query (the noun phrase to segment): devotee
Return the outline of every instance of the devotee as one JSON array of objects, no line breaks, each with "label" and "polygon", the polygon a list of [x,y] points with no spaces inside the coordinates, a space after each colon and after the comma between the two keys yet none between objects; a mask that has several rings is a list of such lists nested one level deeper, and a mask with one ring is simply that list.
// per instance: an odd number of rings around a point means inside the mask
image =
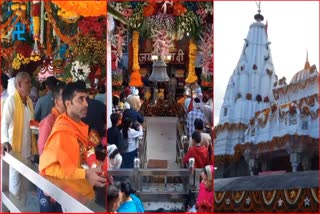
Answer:
[{"label": "devotee", "polygon": [[120,100],[118,96],[114,95],[112,98],[112,113],[120,113],[120,109],[119,104]]},{"label": "devotee", "polygon": [[183,164],[186,166],[189,161],[190,158],[194,158],[195,160],[194,168],[202,168],[206,165],[207,165],[209,161],[208,155],[208,148],[207,148],[199,143],[201,143],[201,136],[199,132],[195,131],[192,135],[193,144],[190,148],[186,154],[183,159]]},{"label": "devotee", "polygon": [[84,157],[88,149],[88,126],[80,120],[86,116],[88,109],[88,105],[87,101],[88,97],[87,89],[82,84],[76,83],[68,83],[64,89],[62,95],[63,102],[67,111],[57,118],[50,135],[47,141],[42,154],[40,157],[39,170],[40,174],[69,180],[86,179],[92,186],[103,187],[106,183],[106,178],[101,175],[102,173],[100,169],[96,168],[83,169],[80,165],[84,164],[85,158],[80,157]]},{"label": "devotee", "polygon": [[65,86],[61,81],[56,87],[53,91],[54,105],[55,106],[51,109],[51,113],[40,122],[39,127],[38,146],[39,155],[41,155],[44,148],[44,146],[51,132],[54,123],[59,115],[65,112],[65,107],[62,100],[62,93]]},{"label": "devotee", "polygon": [[7,90],[8,86],[8,82],[9,78],[7,75],[2,73],[1,76],[1,109],[3,109],[4,105],[4,103],[5,99],[9,96]]},{"label": "devotee", "polygon": [[112,125],[107,131],[107,141],[109,145],[115,145],[118,149],[122,142],[122,135],[119,128],[120,116],[120,114],[116,113],[112,113],[110,116],[110,118]]},{"label": "devotee", "polygon": [[139,94],[139,90],[137,89],[133,89],[133,94],[130,94],[127,98],[127,103],[129,103],[130,107],[130,109],[126,109],[123,113],[123,118],[126,117],[130,117],[132,120],[133,124],[135,124],[137,122],[141,124],[144,122],[144,118],[143,117],[139,112],[141,106]]},{"label": "devotee", "polygon": [[[1,138],[3,155],[5,151],[9,152],[12,150],[17,153],[22,155],[25,158],[31,158],[31,156],[38,153],[37,145],[35,136],[33,136],[29,127],[29,123],[33,118],[34,113],[33,109],[33,105],[29,95],[32,86],[31,83],[31,79],[30,75],[26,72],[19,72],[15,78],[15,87],[16,89],[13,95],[9,95],[5,102],[2,116],[1,121]],[[9,175],[9,190],[17,199],[21,199],[22,194],[25,186],[25,178],[21,174],[11,167],[10,166]]]},{"label": "devotee", "polygon": [[35,120],[40,121],[46,117],[51,111],[51,110],[54,105],[53,99],[52,92],[54,89],[59,80],[58,80],[53,76],[51,76],[47,78],[44,83],[45,83],[46,88],[48,91],[46,95],[39,98],[36,104],[35,109]]},{"label": "devotee", "polygon": [[202,180],[200,184],[198,198],[197,196],[196,205],[197,212],[213,212],[213,204],[214,200],[213,195],[213,177],[214,169],[213,165],[208,165],[204,167],[201,173],[201,176]]},{"label": "devotee", "polygon": [[120,191],[120,197],[121,199],[120,206],[117,211],[120,213],[142,213],[144,212],[144,208],[142,203],[140,199],[133,193],[137,192],[131,187],[131,183],[129,181],[125,180],[118,183],[116,185]]},{"label": "devotee", "polygon": [[89,129],[92,130],[96,130],[101,138],[105,137],[106,135],[106,105],[97,100],[89,98],[87,101],[88,103],[88,111],[86,117],[82,119],[82,121],[89,125]]},{"label": "devotee", "polygon": [[[88,125],[89,125],[89,131],[94,130],[98,132],[100,138],[102,138],[106,136],[106,126],[105,128],[106,122],[106,108],[105,104],[104,104],[99,101],[94,99],[89,98],[87,99],[88,107],[86,116],[81,120]],[[82,85],[83,88],[86,88],[86,84],[83,80],[79,80],[75,83]]]},{"label": "devotee", "polygon": [[121,200],[120,196],[120,192],[118,188],[113,185],[108,185],[107,192],[107,212],[114,213],[116,213],[118,208],[119,208]]},{"label": "devotee", "polygon": [[143,129],[141,125],[139,123],[138,130],[136,130],[132,128],[133,124],[132,119],[126,116],[123,120],[122,131],[121,129],[122,134],[123,138],[122,136],[123,141],[127,141],[128,143],[128,147],[125,152],[121,154],[123,159],[121,166],[121,168],[133,168],[134,166],[134,160],[137,156],[137,138],[143,136]]},{"label": "devotee", "polygon": [[212,114],[213,110],[212,106],[211,106],[208,104],[207,103],[209,99],[208,95],[205,94],[203,97],[202,101],[200,105],[200,110],[204,113],[205,117],[203,118],[205,118],[204,122],[210,126],[213,124],[212,119]]},{"label": "devotee", "polygon": [[109,168],[112,169],[116,169],[120,168],[122,161],[122,156],[120,154],[119,150],[116,145],[108,145],[107,148],[107,152],[109,160]]},{"label": "devotee", "polygon": [[210,134],[203,132],[204,128],[204,123],[201,119],[197,118],[196,120],[195,118],[194,125],[195,131],[199,132],[201,136],[201,145],[203,145],[208,148],[210,144],[211,146],[212,144],[212,139],[210,135]]},{"label": "devotee", "polygon": [[174,74],[172,74],[170,79],[169,82],[168,92],[169,90],[168,96],[169,102],[173,104],[174,102],[175,104],[176,89],[177,85],[177,81]]},{"label": "devotee", "polygon": [[96,95],[94,99],[99,101],[103,103],[104,104],[106,104],[106,89],[104,84],[98,87],[99,91]]},{"label": "devotee", "polygon": [[192,143],[191,136],[195,129],[194,128],[194,123],[195,119],[199,118],[200,119],[203,121],[204,121],[204,115],[202,111],[200,109],[200,102],[199,98],[195,98],[193,104],[193,110],[188,113],[187,116],[187,125],[188,135],[190,140],[189,142],[189,146],[191,146],[191,141]]}]

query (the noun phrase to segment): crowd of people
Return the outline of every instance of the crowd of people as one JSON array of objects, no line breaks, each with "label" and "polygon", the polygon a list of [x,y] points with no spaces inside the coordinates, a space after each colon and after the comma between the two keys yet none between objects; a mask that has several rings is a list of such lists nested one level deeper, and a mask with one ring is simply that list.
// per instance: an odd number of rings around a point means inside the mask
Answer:
[{"label": "crowd of people", "polygon": [[[35,106],[30,97],[32,85],[30,75],[25,72],[19,72],[13,79],[11,86],[12,90],[6,94],[2,90],[1,102],[2,106],[1,123],[1,136],[3,155],[7,152],[13,151],[21,155],[25,158],[30,159],[36,155],[40,155],[39,162],[39,172],[41,175],[54,177],[66,180],[84,180],[88,183],[80,188],[89,187],[89,192],[93,193],[93,187],[104,187],[106,184],[106,178],[101,167],[89,168],[89,164],[86,156],[91,148],[89,133],[94,130],[98,132],[101,138],[105,137],[106,121],[106,108],[105,104],[98,101],[90,102],[89,95],[86,85],[83,81],[79,81],[65,84],[50,76],[44,83],[47,88],[47,94],[38,99]],[[9,176],[9,190],[14,197],[19,200],[23,197],[26,197],[26,179],[17,171],[10,167]],[[47,194],[40,189],[38,189],[40,212],[60,212],[65,210],[60,205]],[[30,129],[30,122],[35,120],[39,122],[39,135],[37,139]],[[4,81],[1,88],[8,90],[10,83],[9,79],[2,75],[2,80],[8,79],[8,84]]]},{"label": "crowd of people", "polygon": [[[20,154],[25,158],[30,159],[34,156],[39,155],[39,171],[41,175],[54,177],[67,180],[77,180],[81,179],[86,181],[91,193],[93,192],[93,187],[104,187],[109,182],[107,190],[107,211],[112,212],[144,212],[143,204],[135,194],[128,180],[115,181],[111,178],[106,179],[101,167],[90,167],[94,165],[88,162],[89,151],[93,146],[89,136],[91,131],[96,131],[101,141],[107,152],[106,161],[108,169],[129,168],[134,168],[134,159],[138,157],[138,139],[144,135],[143,127],[144,123],[144,117],[140,112],[141,102],[138,89],[133,87],[127,88],[119,96],[113,96],[111,120],[112,126],[106,129],[106,113],[105,96],[100,95],[105,92],[105,88],[101,87],[101,93],[96,95],[96,99],[89,98],[89,93],[83,80],[66,84],[53,77],[48,77],[44,84],[47,93],[39,98],[32,95],[32,86],[30,74],[20,71],[13,79],[2,74],[1,113],[1,137],[3,153],[13,151]],[[190,140],[189,148],[182,161],[187,168],[189,158],[194,158],[195,162],[194,168],[203,168],[201,175],[200,191],[196,203],[188,210],[206,211],[210,210],[213,202],[212,184],[213,180],[213,163],[212,138],[205,130],[205,124],[212,124],[207,97],[202,97],[201,93],[194,98],[188,97],[185,103],[185,109],[187,117],[187,134]],[[10,167],[9,190],[18,200],[24,193],[25,177]],[[61,212],[65,209],[39,188],[38,193],[41,212]],[[39,132],[37,139],[30,129],[30,121],[39,121]]]}]

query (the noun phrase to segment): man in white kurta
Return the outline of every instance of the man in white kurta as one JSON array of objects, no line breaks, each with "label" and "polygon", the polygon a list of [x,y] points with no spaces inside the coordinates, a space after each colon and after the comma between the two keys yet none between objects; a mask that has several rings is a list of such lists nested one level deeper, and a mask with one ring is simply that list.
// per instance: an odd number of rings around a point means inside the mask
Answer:
[{"label": "man in white kurta", "polygon": [[[13,148],[8,145],[5,146],[8,142],[11,146],[12,144],[14,128],[14,113],[16,109],[16,105],[14,95],[15,94],[11,94],[6,100],[2,114],[1,123],[1,142],[4,148],[6,148],[8,152]],[[29,121],[33,118],[32,111],[28,105],[24,102],[23,108],[24,111],[22,121],[23,119],[22,140],[21,153],[23,157],[28,158],[32,155],[31,148],[31,144],[32,138],[31,132],[29,128]],[[31,80],[30,75],[24,72],[20,72],[23,74],[17,74],[15,81],[16,88],[22,100],[26,100],[31,88]],[[17,171],[10,167],[9,176],[9,191],[15,196],[19,199],[22,192],[22,188],[24,184],[22,176]]]}]

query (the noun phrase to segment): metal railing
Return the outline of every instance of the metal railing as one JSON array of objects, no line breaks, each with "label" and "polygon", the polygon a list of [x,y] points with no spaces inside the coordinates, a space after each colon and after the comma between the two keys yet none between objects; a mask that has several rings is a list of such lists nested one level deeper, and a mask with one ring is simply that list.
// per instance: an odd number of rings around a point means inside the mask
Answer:
[{"label": "metal railing", "polygon": [[188,150],[189,142],[187,136],[186,136],[182,125],[178,122],[177,124],[176,147],[176,161],[181,168],[183,168],[184,167],[183,162],[183,158]]},{"label": "metal railing", "polygon": [[143,136],[138,138],[137,142],[138,146],[138,158],[139,158],[141,162],[141,166],[139,167],[144,168],[147,161],[147,141],[146,143],[147,136],[146,138],[147,134],[147,129],[145,128],[144,127]]},{"label": "metal railing", "polygon": [[[20,155],[16,153],[12,152],[10,153],[6,153],[2,158],[2,202],[10,212],[24,212],[25,207],[16,199],[14,197],[9,191],[8,182],[9,184],[9,166],[13,168],[23,175],[26,179],[45,192],[53,198],[64,208],[69,212],[104,212],[107,210],[100,206],[93,200],[84,196],[81,192],[77,192],[75,189],[67,188],[68,186],[64,180],[49,177],[45,177],[38,174],[38,170],[36,166],[30,161],[24,158]],[[34,210],[33,212],[39,212],[39,210]],[[87,182],[84,180],[80,180],[80,181]]]},{"label": "metal railing", "polygon": [[[174,201],[178,201],[185,200],[190,192],[190,191],[195,194],[198,192],[199,188],[200,178],[200,174],[202,169],[193,169],[192,166],[188,169],[169,169],[149,168],[143,169],[139,168],[136,163],[134,169],[116,169],[108,170],[108,174],[115,177],[127,177],[131,184],[133,188],[137,191],[137,195],[145,202]],[[143,188],[143,184],[152,185],[147,181],[146,177],[161,177],[165,178],[163,191],[159,190],[152,192]],[[168,187],[167,177],[178,177],[183,180],[183,186],[182,191],[169,191],[167,187]],[[139,162],[139,160],[137,159],[134,161]]]}]

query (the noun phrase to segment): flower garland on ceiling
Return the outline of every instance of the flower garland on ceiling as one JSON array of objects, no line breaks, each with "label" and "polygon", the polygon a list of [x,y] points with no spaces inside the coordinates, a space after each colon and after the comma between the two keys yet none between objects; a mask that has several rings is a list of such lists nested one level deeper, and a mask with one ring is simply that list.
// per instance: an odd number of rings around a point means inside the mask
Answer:
[{"label": "flower garland on ceiling", "polygon": [[166,56],[170,55],[169,51],[172,46],[173,48],[173,43],[171,38],[167,31],[163,30],[159,31],[155,30],[152,29],[152,33],[153,35],[151,37],[154,42],[153,46],[154,50],[154,54],[158,55],[156,56],[160,56],[160,58],[164,60]]},{"label": "flower garland on ceiling", "polygon": [[149,2],[128,2],[118,3],[112,2],[108,4],[128,19],[129,28],[139,31],[141,35],[145,37],[150,37],[151,29],[160,30],[166,29],[171,35],[177,39],[181,39],[185,35],[190,34],[193,38],[197,39],[202,30],[202,26],[200,23],[200,16],[196,14],[197,9],[202,7],[203,11],[203,19],[207,18],[210,12],[203,8],[212,8],[212,2],[181,2],[183,3],[172,1],[151,1]]},{"label": "flower garland on ceiling", "polygon": [[106,1],[89,0],[85,1],[65,1],[53,0],[52,2],[57,5],[62,9],[67,12],[71,11],[76,14],[83,16],[106,16],[106,10],[107,8]]},{"label": "flower garland on ceiling", "polygon": [[57,13],[58,16],[62,18],[65,22],[69,23],[73,23],[77,22],[80,17],[78,14],[72,11],[66,11],[62,9],[59,9]]},{"label": "flower garland on ceiling", "polygon": [[45,10],[47,11],[48,17],[48,24],[49,22],[52,26],[55,32],[64,43],[68,44],[72,44],[77,37],[78,37],[79,33],[78,31],[75,35],[70,36],[70,35],[68,36],[62,33],[60,29],[57,25],[57,23],[55,19],[52,14],[53,12],[50,5],[50,2],[46,1],[44,2],[45,6]]},{"label": "flower garland on ceiling", "polygon": [[79,30],[80,32],[85,35],[88,34],[94,36],[96,39],[101,40],[105,38],[106,34],[106,17],[83,17],[79,22],[79,26],[78,24]]}]

